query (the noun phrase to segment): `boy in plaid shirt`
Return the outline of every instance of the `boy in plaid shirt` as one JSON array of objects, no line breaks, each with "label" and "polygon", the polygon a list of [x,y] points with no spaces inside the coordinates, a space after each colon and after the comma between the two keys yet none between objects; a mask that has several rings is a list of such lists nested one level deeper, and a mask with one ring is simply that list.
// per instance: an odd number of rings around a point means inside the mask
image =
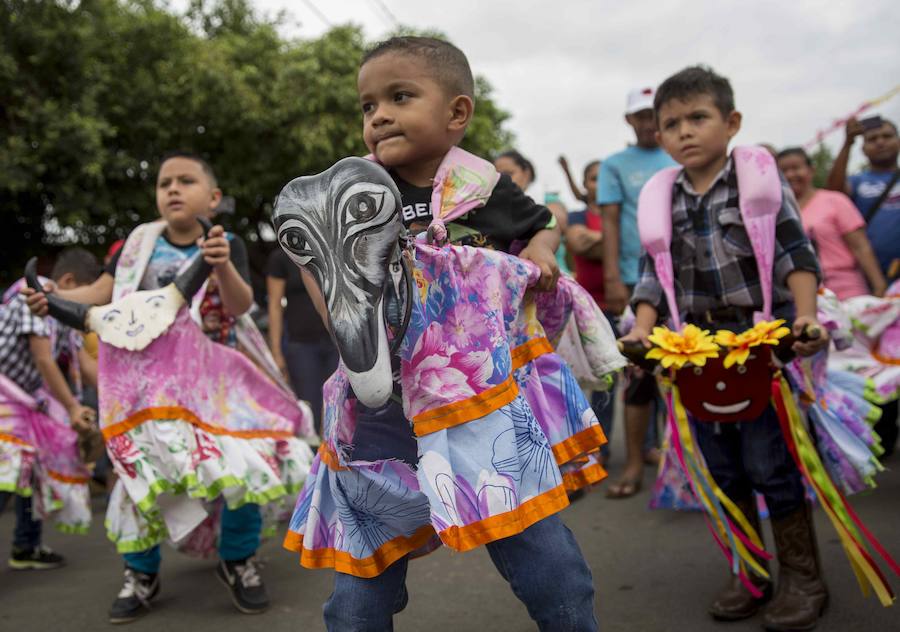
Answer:
[{"label": "boy in plaid shirt", "polygon": [[[72,427],[80,433],[91,430],[97,417],[94,410],[82,405],[74,394],[57,362],[64,356],[71,358],[77,353],[83,374],[94,383],[96,379],[96,363],[81,349],[81,335],[73,335],[68,328],[32,314],[21,296],[13,290],[7,293],[0,307],[0,379],[4,382],[0,405],[4,409],[0,416],[0,461],[11,456],[9,452],[19,449],[17,444],[28,443],[29,437],[16,436],[14,401],[7,399],[7,393],[17,389],[28,396],[35,396],[42,386],[64,407]],[[12,570],[45,570],[63,566],[64,557],[41,544],[42,521],[36,517],[31,493],[36,484],[29,476],[27,491],[7,479],[0,480],[0,511],[14,495],[16,521],[12,550],[8,563]],[[91,283],[99,274],[99,265],[93,255],[81,248],[68,248],[60,254],[50,276],[58,287],[70,289]],[[39,446],[29,445],[29,449],[37,451],[40,460]]]},{"label": "boy in plaid shirt", "polygon": [[[764,305],[756,259],[738,205],[738,183],[733,161],[728,152],[728,143],[741,127],[741,114],[735,110],[733,92],[727,79],[704,67],[690,67],[668,78],[658,89],[654,100],[660,145],[684,168],[674,183],[672,206],[672,252],[678,308],[684,321],[704,328],[740,331],[753,326],[753,313]],[[709,607],[710,614],[721,621],[749,618],[768,600],[763,623],[770,630],[804,630],[813,628],[827,601],[803,480],[783,439],[777,416],[771,404],[760,417],[739,423],[692,423],[697,441],[715,481],[753,523],[758,524],[753,491],[763,494],[770,512],[780,567],[778,590],[772,598],[769,584],[759,586],[764,595],[758,600],[734,577]],[[814,251],[803,231],[791,189],[783,183],[783,203],[776,220],[772,296],[774,316],[793,321],[794,335],[816,325],[816,296],[819,271]],[[652,260],[644,253],[641,262],[641,276],[632,297],[637,323],[625,340],[639,340],[649,347],[648,335],[660,317],[667,317],[667,306]],[[826,347],[829,339],[824,335],[808,342],[794,342],[794,352],[808,356]]]}]

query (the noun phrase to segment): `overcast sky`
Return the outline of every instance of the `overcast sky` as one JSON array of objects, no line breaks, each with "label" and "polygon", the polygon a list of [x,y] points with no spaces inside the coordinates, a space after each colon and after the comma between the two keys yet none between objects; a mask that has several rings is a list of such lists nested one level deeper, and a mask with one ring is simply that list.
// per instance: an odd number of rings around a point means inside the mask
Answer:
[{"label": "overcast sky", "polygon": [[[467,54],[474,73],[485,76],[495,88],[495,100],[513,115],[508,125],[516,134],[519,150],[534,161],[544,189],[568,191],[555,158],[563,152],[579,175],[585,162],[615,153],[633,139],[622,117],[627,90],[660,81],[689,64],[706,63],[731,80],[744,121],[737,143],[771,142],[778,147],[804,143],[829,122],[900,84],[900,11],[896,0],[871,0],[867,2],[777,1],[730,2],[709,0],[658,0],[654,2],[459,0],[438,3],[412,0],[252,0],[264,12],[288,9],[294,23],[284,34],[305,37],[318,36],[333,25],[351,22],[362,25],[368,38],[377,40],[399,23],[420,28],[439,29]],[[899,96],[873,111],[900,121]],[[835,150],[843,140],[842,131],[828,138]],[[863,162],[858,147],[854,163]]]}]

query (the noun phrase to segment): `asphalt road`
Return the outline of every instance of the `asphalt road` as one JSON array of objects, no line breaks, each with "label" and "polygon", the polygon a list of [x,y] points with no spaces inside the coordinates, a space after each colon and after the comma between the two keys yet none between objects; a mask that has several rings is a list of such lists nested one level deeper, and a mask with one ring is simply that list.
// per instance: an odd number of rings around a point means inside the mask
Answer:
[{"label": "asphalt road", "polygon": [[[650,469],[646,470],[645,492],[629,500],[607,500],[602,487],[563,512],[563,518],[575,533],[593,571],[597,591],[596,610],[603,631],[639,631],[742,632],[760,629],[759,618],[732,624],[715,623],[705,615],[706,604],[726,578],[726,567],[699,515],[647,510]],[[301,569],[294,555],[282,549],[278,541],[268,541],[260,551],[273,607],[264,614],[251,617],[237,613],[214,574],[215,562],[188,559],[169,549],[164,552],[161,594],[148,616],[126,627],[135,632],[154,630],[198,632],[224,632],[260,629],[268,632],[322,630],[321,605],[330,593],[332,572]],[[5,632],[56,631],[74,632],[110,629],[105,613],[120,587],[122,563],[103,533],[103,504],[97,501],[94,525],[86,538],[47,532],[45,542],[67,556],[69,564],[60,570],[15,572],[0,567],[0,630]],[[395,628],[401,632],[485,630],[511,632],[535,629],[523,608],[494,569],[484,549],[462,554],[440,550],[410,565],[408,584],[411,604],[395,618]],[[831,606],[817,629],[823,632],[900,631],[900,608],[882,608],[874,597],[863,598],[836,537],[822,511],[815,512],[826,578],[831,591]],[[900,458],[893,456],[880,478],[878,491],[852,500],[860,515],[895,558],[900,558]],[[13,514],[8,509],[0,518],[0,546],[5,553],[13,527]],[[891,575],[892,586],[900,592],[900,578]]]}]

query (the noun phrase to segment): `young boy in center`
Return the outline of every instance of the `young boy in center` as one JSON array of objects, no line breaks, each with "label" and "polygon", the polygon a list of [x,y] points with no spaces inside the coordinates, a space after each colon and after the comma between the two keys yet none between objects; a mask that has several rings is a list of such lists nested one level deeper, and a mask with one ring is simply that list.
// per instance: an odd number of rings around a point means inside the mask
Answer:
[{"label": "young boy in center", "polygon": [[[131,291],[163,288],[195,257],[200,256],[213,267],[214,295],[208,290],[200,309],[201,318],[212,310],[219,318],[204,318],[204,332],[215,342],[235,347],[234,323],[236,318],[252,305],[252,293],[246,247],[240,237],[227,234],[220,225],[213,226],[205,240],[198,217],[208,217],[222,197],[212,167],[198,155],[185,152],[171,152],[162,158],[156,184],[156,204],[164,225],[154,240],[151,232],[157,224],[145,224],[138,228],[142,233],[136,244],[141,246],[141,253],[127,253],[128,243],[116,253],[96,283],[72,290],[56,292],[60,297],[85,304],[104,305],[127,285]],[[265,587],[252,559],[260,543],[262,520],[258,504],[248,503],[236,509],[223,508],[218,549],[221,559],[216,575],[226,586],[235,605],[242,613],[251,614],[264,611],[269,603]],[[129,623],[147,612],[149,603],[160,591],[161,550],[159,545],[141,547],[128,545],[124,558],[124,583],[110,609],[110,622]],[[32,311],[45,315],[47,302],[43,294],[26,291]],[[211,319],[216,327],[208,326]]]},{"label": "young boy in center", "polygon": [[[364,57],[357,79],[363,119],[363,138],[374,159],[388,170],[402,196],[404,224],[415,233],[423,231],[432,220],[433,181],[445,156],[462,140],[474,112],[474,81],[467,59],[461,51],[450,44],[433,38],[398,37],[379,44]],[[570,531],[553,512],[516,533],[485,544],[495,565],[542,630],[596,630],[591,573]],[[558,274],[554,253],[561,235],[549,210],[533,202],[506,176],[501,175],[488,200],[480,207],[445,227],[451,243],[490,247],[507,252],[514,241],[527,243],[519,256],[537,264],[541,272],[539,289],[554,288]],[[405,583],[408,553],[371,578],[336,571],[334,591],[323,609],[328,630],[392,630],[392,615],[402,609],[406,601]],[[390,403],[379,410],[357,409],[352,460],[402,459],[412,465],[417,462],[416,441],[399,405]],[[315,283],[307,283],[313,293],[320,295]]]},{"label": "young boy in center", "polygon": [[[684,322],[697,324],[701,329],[741,331],[753,326],[753,312],[762,310],[763,296],[756,261],[738,205],[738,182],[734,163],[727,146],[741,128],[741,114],[736,110],[729,80],[704,67],[690,67],[668,78],[657,90],[654,103],[660,144],[683,168],[673,185],[671,250],[674,264],[677,304]],[[827,602],[810,511],[801,476],[787,448],[774,408],[770,405],[760,417],[736,423],[692,423],[692,427],[711,474],[728,497],[758,526],[753,491],[763,494],[771,517],[780,572],[776,595],[760,580],[763,597],[757,600],[734,576],[710,606],[709,613],[718,620],[736,620],[753,616],[765,601],[764,624],[770,630],[811,630]],[[782,182],[783,202],[776,220],[773,275],[773,314],[790,321],[797,337],[807,327],[816,327],[816,293],[819,272],[815,254],[803,231],[791,189]],[[645,253],[641,260],[641,275],[631,301],[636,313],[636,325],[623,340],[639,340],[649,347],[648,335],[660,319],[668,316],[663,291],[651,259]],[[810,356],[828,345],[825,333],[811,341],[794,343],[794,352]]]}]

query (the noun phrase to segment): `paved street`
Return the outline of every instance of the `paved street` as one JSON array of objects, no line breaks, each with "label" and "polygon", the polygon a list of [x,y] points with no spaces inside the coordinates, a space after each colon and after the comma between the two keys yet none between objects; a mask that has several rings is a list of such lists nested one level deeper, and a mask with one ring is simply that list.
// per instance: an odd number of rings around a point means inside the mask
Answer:
[{"label": "paved street", "polygon": [[[729,625],[715,623],[705,616],[706,603],[723,581],[727,570],[699,515],[646,510],[651,470],[647,470],[644,491],[636,499],[613,501],[605,499],[602,487],[565,511],[563,517],[575,533],[592,568],[597,590],[597,613],[604,632],[637,631],[743,632],[760,629],[758,619]],[[235,612],[225,591],[214,576],[214,562],[191,560],[166,549],[161,594],[149,616],[127,627],[135,632],[154,630],[201,632],[243,631],[250,627],[268,632],[322,630],[320,608],[330,591],[331,572],[302,570],[294,556],[281,548],[278,541],[269,541],[260,552],[266,564],[263,572],[274,604],[268,613],[252,618]],[[11,632],[55,630],[73,632],[109,629],[105,614],[121,583],[121,562],[105,538],[102,525],[103,509],[98,503],[91,535],[83,538],[48,532],[46,542],[69,557],[69,566],[58,571],[17,573],[0,568],[0,630]],[[409,578],[410,606],[395,619],[400,632],[487,630],[499,632],[534,630],[523,608],[493,568],[483,548],[463,555],[442,550],[411,564]],[[820,632],[900,631],[900,610],[882,608],[875,598],[863,599],[832,529],[819,510],[817,524],[827,578],[831,591],[831,604]],[[875,493],[853,499],[861,516],[896,558],[900,559],[900,462],[897,455],[885,465],[895,468],[879,477],[880,488]],[[11,510],[0,516],[0,544],[5,555],[14,523]],[[900,590],[900,578],[890,577],[895,590]]]}]

